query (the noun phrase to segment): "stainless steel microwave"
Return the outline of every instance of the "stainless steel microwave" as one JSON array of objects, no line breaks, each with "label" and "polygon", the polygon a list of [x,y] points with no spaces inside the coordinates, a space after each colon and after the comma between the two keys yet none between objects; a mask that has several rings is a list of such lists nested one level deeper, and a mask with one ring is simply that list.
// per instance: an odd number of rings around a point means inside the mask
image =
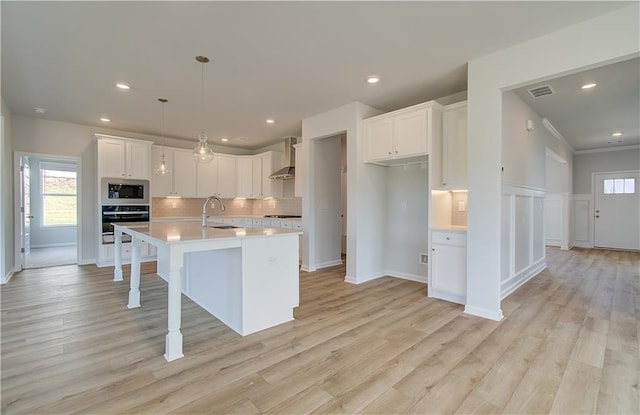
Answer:
[{"label": "stainless steel microwave", "polygon": [[101,200],[103,205],[144,204],[149,204],[149,180],[137,180],[113,178],[103,178],[101,182]]}]

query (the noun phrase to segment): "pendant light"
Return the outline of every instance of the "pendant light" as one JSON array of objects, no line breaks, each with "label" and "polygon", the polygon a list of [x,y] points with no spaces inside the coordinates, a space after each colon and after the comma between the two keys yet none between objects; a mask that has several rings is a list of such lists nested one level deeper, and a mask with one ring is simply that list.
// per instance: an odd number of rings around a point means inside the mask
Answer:
[{"label": "pendant light", "polygon": [[196,56],[196,61],[200,62],[202,70],[201,75],[202,86],[201,93],[202,115],[202,129],[198,136],[199,143],[193,150],[192,156],[197,163],[210,163],[214,157],[214,152],[209,146],[207,142],[208,137],[206,135],[204,131],[205,116],[204,111],[204,64],[209,62],[208,58],[204,56]]},{"label": "pendant light", "polygon": [[166,176],[170,174],[171,170],[169,165],[166,160],[164,143],[165,145],[165,136],[164,113],[164,104],[169,100],[162,98],[158,98],[158,100],[161,104],[162,108],[162,152],[159,162],[154,169],[155,173],[162,176]]}]

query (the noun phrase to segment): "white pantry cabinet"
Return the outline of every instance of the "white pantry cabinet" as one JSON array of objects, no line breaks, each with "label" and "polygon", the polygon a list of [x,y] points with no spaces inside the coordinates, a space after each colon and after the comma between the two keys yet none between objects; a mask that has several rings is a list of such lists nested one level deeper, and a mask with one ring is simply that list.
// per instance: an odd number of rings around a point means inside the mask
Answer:
[{"label": "white pantry cabinet", "polygon": [[[193,160],[191,150],[164,147],[164,151],[166,160],[171,170],[169,175],[163,176],[153,173],[151,180],[151,193],[152,197],[165,197],[169,196],[192,197],[196,197],[196,167],[197,163]],[[155,162],[160,160],[163,148],[154,146],[151,151],[152,155],[152,160]]]},{"label": "white pantry cabinet", "polygon": [[96,134],[98,141],[98,177],[118,177],[130,179],[149,179],[150,150],[152,142],[148,141],[123,138]]},{"label": "white pantry cabinet", "polygon": [[444,230],[436,230],[432,230],[431,261],[431,282],[429,285],[429,296],[446,300],[462,304],[466,304],[466,280],[467,276],[466,257],[466,231]]},{"label": "white pantry cabinet", "polygon": [[467,189],[467,101],[446,106],[443,111],[443,128],[442,159],[442,180],[441,185],[443,189]]},{"label": "white pantry cabinet", "polygon": [[383,165],[391,165],[417,163],[426,161],[430,151],[430,145],[434,136],[439,138],[441,123],[441,112],[442,106],[434,101],[425,103],[369,118],[364,120],[363,124],[365,147],[365,162]]}]

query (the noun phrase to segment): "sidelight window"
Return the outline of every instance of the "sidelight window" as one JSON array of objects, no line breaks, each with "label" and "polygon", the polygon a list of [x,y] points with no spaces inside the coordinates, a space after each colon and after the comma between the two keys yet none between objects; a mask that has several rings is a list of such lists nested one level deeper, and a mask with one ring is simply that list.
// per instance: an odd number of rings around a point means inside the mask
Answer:
[{"label": "sidelight window", "polygon": [[42,201],[42,206],[43,210],[42,219],[42,226],[73,226],[77,225],[77,175],[75,171],[67,171],[44,168],[41,165]]}]

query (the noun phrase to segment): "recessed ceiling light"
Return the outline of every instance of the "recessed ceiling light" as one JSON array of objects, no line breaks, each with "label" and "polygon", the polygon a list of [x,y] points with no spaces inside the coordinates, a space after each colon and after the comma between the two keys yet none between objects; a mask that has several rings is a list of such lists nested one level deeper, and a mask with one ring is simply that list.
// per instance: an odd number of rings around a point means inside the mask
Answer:
[{"label": "recessed ceiling light", "polygon": [[371,84],[375,84],[379,82],[380,80],[380,76],[376,75],[371,75],[366,78],[367,83]]},{"label": "recessed ceiling light", "polygon": [[106,117],[101,117],[100,120],[101,122],[105,122],[106,123],[111,122],[111,119],[110,119]]},{"label": "recessed ceiling light", "polygon": [[593,88],[598,84],[594,83],[589,83],[587,84],[583,85],[582,84],[581,89],[589,89]]},{"label": "recessed ceiling light", "polygon": [[271,119],[266,119],[266,123],[271,124],[275,123],[275,120]]},{"label": "recessed ceiling light", "polygon": [[230,140],[227,138],[221,138],[221,141],[223,142],[227,142]]},{"label": "recessed ceiling light", "polygon": [[121,82],[117,82],[119,83],[116,83],[116,87],[123,90],[127,90],[131,89],[131,86],[129,84]]},{"label": "recessed ceiling light", "polygon": [[35,107],[34,110],[36,113],[43,114],[47,111],[45,110],[47,109],[39,107]]},{"label": "recessed ceiling light", "polygon": [[616,132],[612,133],[613,138],[614,137],[618,137],[623,135],[623,133],[621,132]]}]

